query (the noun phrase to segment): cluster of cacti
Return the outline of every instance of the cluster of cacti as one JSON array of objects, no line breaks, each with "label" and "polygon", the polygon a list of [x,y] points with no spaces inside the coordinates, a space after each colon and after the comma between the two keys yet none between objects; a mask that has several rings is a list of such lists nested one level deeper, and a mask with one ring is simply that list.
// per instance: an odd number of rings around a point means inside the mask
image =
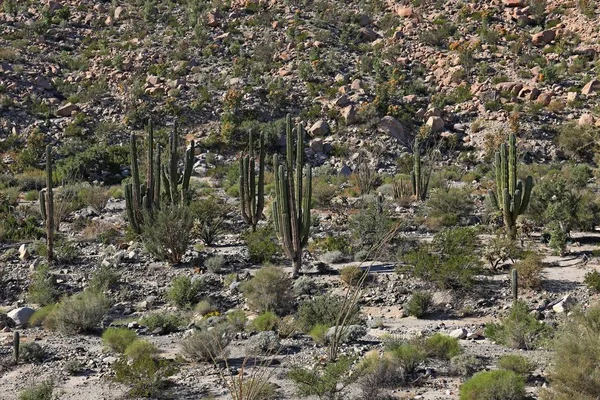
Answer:
[{"label": "cluster of cacti", "polygon": [[393,195],[395,200],[400,200],[412,195],[413,194],[409,185],[404,183],[403,179],[401,179],[397,181],[394,181],[393,186]]},{"label": "cluster of cacti", "polygon": [[516,223],[518,216],[524,213],[528,206],[533,186],[533,179],[530,175],[526,178],[525,183],[517,179],[517,163],[516,138],[514,134],[510,134],[508,149],[505,143],[501,144],[500,149],[495,155],[495,165],[496,187],[497,192],[490,190],[489,193],[490,200],[494,207],[502,212],[507,236],[513,241],[517,236]]},{"label": "cluster of cacti", "polygon": [[421,201],[425,200],[427,196],[430,177],[432,172],[430,168],[423,167],[421,159],[421,145],[419,137],[417,137],[414,142],[413,155],[413,160],[414,164],[413,169],[410,174],[413,196],[415,196],[416,200]]},{"label": "cluster of cacti", "polygon": [[[274,155],[274,167],[276,198],[273,204],[273,216],[275,229],[286,254],[293,262],[293,276],[297,276],[302,265],[302,251],[308,240],[311,220],[312,172],[311,166],[307,165],[305,171],[305,181],[303,176],[304,166],[304,137],[305,131],[303,125],[299,124],[293,129],[290,115],[287,116],[286,140],[287,148],[286,161],[285,165],[279,165],[278,155]],[[294,130],[297,135],[296,152],[294,161],[293,142],[293,136]]]},{"label": "cluster of cacti", "polygon": [[247,154],[240,158],[239,163],[240,175],[239,179],[240,203],[242,216],[245,222],[252,227],[255,232],[259,220],[261,219],[264,206],[264,160],[265,156],[264,149],[264,134],[261,133],[259,141],[258,176],[258,186],[256,180],[256,161],[254,155],[254,148],[252,131],[250,130]]},{"label": "cluster of cacti", "polygon": [[162,149],[159,145],[154,151],[154,134],[151,120],[147,126],[148,139],[147,144],[147,164],[146,183],[141,184],[138,163],[137,140],[133,133],[130,137],[131,177],[131,182],[125,185],[124,192],[128,217],[133,231],[137,233],[141,233],[144,215],[149,215],[155,210],[159,208],[161,203],[161,175],[165,188],[165,197],[168,203],[177,203],[181,200],[189,200],[189,185],[194,158],[194,141],[191,142],[190,147],[186,152],[183,177],[178,171],[179,156],[178,151],[178,139],[177,130],[175,125],[169,141],[170,146],[168,165],[161,166]]},{"label": "cluster of cacti", "polygon": [[513,301],[514,304],[518,299],[518,273],[517,269],[513,269],[511,272],[511,289]]},{"label": "cluster of cacti", "polygon": [[46,226],[47,248],[47,259],[49,262],[53,261],[54,237],[55,228],[54,209],[53,177],[52,174],[52,150],[50,144],[46,148],[46,189],[39,191],[39,203],[41,216]]},{"label": "cluster of cacti", "polygon": [[14,365],[18,364],[19,359],[20,347],[20,335],[18,331],[13,332],[13,353]]},{"label": "cluster of cacti", "polygon": [[193,140],[190,142],[190,146],[185,153],[183,174],[179,174],[179,149],[178,151],[179,138],[176,124],[174,124],[169,140],[169,159],[163,169],[162,174],[165,185],[166,197],[171,204],[176,204],[180,201],[185,202],[189,202],[190,198],[189,185],[193,166],[194,158],[195,144]]}]

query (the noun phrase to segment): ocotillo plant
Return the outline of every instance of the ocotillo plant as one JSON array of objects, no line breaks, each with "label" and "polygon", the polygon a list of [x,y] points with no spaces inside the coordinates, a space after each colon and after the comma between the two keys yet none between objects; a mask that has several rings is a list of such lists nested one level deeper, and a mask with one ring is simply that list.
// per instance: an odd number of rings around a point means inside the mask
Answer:
[{"label": "ocotillo plant", "polygon": [[241,211],[244,221],[252,227],[252,231],[256,231],[256,226],[262,215],[264,204],[264,160],[265,156],[264,149],[264,134],[261,133],[259,141],[259,155],[258,162],[259,166],[258,177],[258,186],[256,183],[256,162],[254,156],[254,148],[252,131],[249,132],[249,139],[248,150],[247,154],[240,158],[240,174],[239,183]]},{"label": "ocotillo plant", "polygon": [[431,177],[431,168],[422,165],[421,156],[421,143],[419,138],[417,137],[414,142],[413,155],[413,159],[414,165],[410,175],[413,193],[413,196],[415,196],[416,200],[421,201],[425,200],[427,195],[430,177]]},{"label": "ocotillo plant", "polygon": [[516,139],[515,135],[511,133],[509,140],[508,151],[505,143],[501,144],[500,150],[495,153],[495,162],[496,192],[489,190],[489,196],[494,207],[502,212],[506,233],[511,240],[515,239],[517,234],[516,223],[518,216],[524,213],[528,206],[533,186],[533,178],[529,175],[524,182],[517,179],[517,162]]},{"label": "ocotillo plant", "polygon": [[13,332],[13,351],[14,365],[18,364],[19,359],[20,345],[20,335],[18,331]]},{"label": "ocotillo plant", "polygon": [[513,301],[515,304],[518,299],[518,273],[517,269],[513,269],[511,272],[511,289]]},{"label": "ocotillo plant", "polygon": [[276,198],[273,204],[273,217],[276,232],[286,254],[293,261],[293,277],[297,276],[302,264],[302,251],[308,240],[310,228],[310,216],[312,189],[312,170],[310,165],[306,165],[306,180],[303,179],[304,159],[304,145],[303,141],[305,132],[302,124],[298,124],[295,130],[297,134],[296,152],[294,161],[292,124],[290,115],[288,115],[286,133],[286,161],[285,165],[279,165],[278,155],[274,155],[274,163]]},{"label": "ocotillo plant", "polygon": [[[165,183],[165,189],[167,198],[171,204],[175,204],[180,201],[189,202],[189,185],[194,159],[194,152],[195,144],[193,140],[190,142],[190,146],[186,151],[185,155],[183,175],[179,173],[178,169],[179,165],[179,149],[178,151],[179,138],[176,124],[174,124],[169,140],[169,158],[167,163],[163,169],[163,179]],[[181,182],[181,189],[178,187]]]},{"label": "ocotillo plant", "polygon": [[46,189],[40,192],[39,200],[40,204],[40,210],[42,218],[45,222],[46,227],[47,247],[47,261],[52,263],[54,254],[53,255],[54,235],[55,230],[54,207],[53,182],[52,169],[52,150],[50,144],[46,148]]}]

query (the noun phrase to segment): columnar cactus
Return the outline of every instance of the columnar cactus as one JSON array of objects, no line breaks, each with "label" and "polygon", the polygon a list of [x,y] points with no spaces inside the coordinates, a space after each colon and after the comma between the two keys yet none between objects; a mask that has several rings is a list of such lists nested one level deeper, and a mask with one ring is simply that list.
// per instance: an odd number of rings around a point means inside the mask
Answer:
[{"label": "columnar cactus", "polygon": [[54,234],[55,230],[54,205],[53,187],[52,164],[52,149],[49,144],[46,148],[46,189],[40,192],[40,211],[46,226],[47,250],[47,258],[48,262],[52,262],[54,257]]},{"label": "columnar cactus", "polygon": [[359,189],[362,195],[369,194],[373,185],[373,179],[372,172],[366,160],[365,155],[361,153],[358,160],[358,164],[356,170],[357,177]]},{"label": "columnar cactus", "polygon": [[[190,145],[185,154],[183,176],[179,172],[179,152],[178,148],[179,138],[176,124],[174,124],[169,140],[169,158],[167,163],[163,169],[163,179],[165,183],[165,189],[168,199],[171,204],[175,204],[180,201],[189,202],[189,184],[195,155],[194,152],[195,144],[192,139]],[[178,187],[181,182],[181,189]]]},{"label": "columnar cactus", "polygon": [[513,269],[511,272],[511,290],[513,302],[514,304],[518,299],[518,273],[517,269]]},{"label": "columnar cactus", "polygon": [[20,351],[20,335],[18,331],[14,331],[13,336],[13,353],[14,365],[18,364]]},{"label": "columnar cactus", "polygon": [[276,198],[273,204],[273,217],[276,232],[286,254],[293,261],[293,277],[297,276],[302,264],[302,251],[308,240],[310,228],[310,216],[312,189],[312,170],[310,165],[306,166],[305,172],[306,180],[303,179],[304,159],[304,127],[299,123],[295,129],[297,137],[295,160],[296,165],[294,169],[293,134],[291,116],[287,115],[286,141],[287,147],[286,161],[285,165],[279,165],[278,155],[274,155],[274,165]]},{"label": "columnar cactus", "polygon": [[256,226],[262,215],[264,204],[264,160],[265,156],[264,149],[264,134],[261,133],[259,141],[259,157],[258,162],[259,166],[258,177],[258,187],[256,183],[256,162],[254,156],[254,148],[252,131],[249,135],[248,153],[244,156],[240,158],[240,175],[239,182],[241,211],[244,221],[252,227],[252,231],[256,231]]},{"label": "columnar cactus", "polygon": [[418,201],[422,201],[426,199],[431,173],[431,168],[423,167],[421,159],[421,146],[420,139],[417,137],[414,142],[413,155],[414,164],[413,169],[410,174],[413,194]]},{"label": "columnar cactus", "polygon": [[495,162],[496,192],[489,190],[489,196],[494,207],[502,212],[506,233],[511,240],[515,239],[517,234],[516,223],[518,216],[524,213],[528,206],[533,186],[533,178],[529,175],[523,184],[522,180],[517,180],[517,163],[516,138],[514,134],[510,134],[509,140],[508,151],[505,143],[501,144],[500,150],[495,153]]}]

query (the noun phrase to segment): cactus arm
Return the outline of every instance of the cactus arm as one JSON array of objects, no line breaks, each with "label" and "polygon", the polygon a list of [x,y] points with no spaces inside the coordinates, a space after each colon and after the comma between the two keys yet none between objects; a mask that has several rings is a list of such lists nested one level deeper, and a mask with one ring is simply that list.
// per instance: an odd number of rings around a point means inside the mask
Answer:
[{"label": "cactus arm", "polygon": [[516,189],[517,177],[517,166],[516,143],[516,139],[514,134],[509,135],[509,156],[508,160],[509,164],[508,163],[509,184],[508,188],[510,193],[514,193]]},{"label": "cactus arm", "polygon": [[264,132],[262,132],[259,139],[259,165],[258,188],[257,187],[258,194],[257,203],[255,215],[256,221],[254,221],[255,226],[260,219],[262,215],[264,207],[264,188],[265,174],[264,170],[265,164],[264,159],[265,155],[264,148]]},{"label": "cactus arm", "polygon": [[20,334],[18,331],[14,331],[13,336],[13,354],[14,364],[17,365],[19,361],[20,347]]},{"label": "cactus arm", "polygon": [[55,228],[54,223],[54,212],[53,189],[52,162],[52,149],[49,144],[46,148],[46,197],[45,201],[46,207],[46,217],[47,239],[47,258],[48,262],[52,262],[54,258],[53,250],[54,238],[54,232]]},{"label": "cactus arm", "polygon": [[492,205],[496,210],[499,210],[499,205],[498,200],[496,194],[493,190],[489,189],[488,191],[488,195]]},{"label": "cactus arm", "polygon": [[154,153],[153,155],[154,147],[154,136],[153,127],[151,119],[149,119],[147,127],[148,135],[147,162],[146,185],[147,190],[146,195],[147,196],[145,208],[150,211],[154,202],[153,200],[154,192]]},{"label": "cactus arm", "polygon": [[159,146],[157,146],[157,149],[154,162],[155,163],[154,168],[154,172],[155,176],[153,180],[154,182],[153,206],[156,210],[160,207],[161,187],[161,156],[162,148]]},{"label": "cactus arm", "polygon": [[311,222],[311,215],[310,208],[311,210],[312,187],[312,167],[308,164],[306,171],[306,178],[305,193],[303,201],[304,203],[302,206],[303,210],[302,233],[302,239],[301,243],[303,248],[307,244],[309,237],[310,228]]},{"label": "cactus arm", "polygon": [[520,211],[519,209],[519,214],[524,214],[528,207],[533,187],[533,178],[530,176],[528,176],[525,181],[523,192],[523,198],[521,204]]},{"label": "cactus arm", "polygon": [[520,209],[521,207],[522,199],[521,190],[516,189],[514,193],[511,212],[512,214],[512,220],[516,222],[517,218],[518,218]]},{"label": "cactus arm", "polygon": [[190,147],[186,151],[185,156],[184,171],[183,175],[181,193],[182,201],[189,201],[189,186],[193,167],[195,155],[195,144],[194,140],[190,140]]},{"label": "cactus arm", "polygon": [[250,222],[249,221],[248,213],[246,209],[247,207],[246,182],[246,157],[240,157],[239,162],[240,175],[239,178],[240,207],[241,213],[243,218],[246,223]]},{"label": "cactus arm", "polygon": [[518,273],[517,269],[512,269],[511,274],[511,288],[513,303],[517,301],[518,299]]},{"label": "cactus arm", "polygon": [[38,198],[39,202],[39,206],[41,217],[44,222],[46,221],[46,203],[45,190],[41,190],[40,189]]},{"label": "cactus arm", "polygon": [[135,134],[131,134],[130,139],[130,150],[131,164],[132,186],[132,195],[134,210],[135,214],[139,212],[139,205],[141,204],[140,181],[139,170],[138,165],[137,140]]}]

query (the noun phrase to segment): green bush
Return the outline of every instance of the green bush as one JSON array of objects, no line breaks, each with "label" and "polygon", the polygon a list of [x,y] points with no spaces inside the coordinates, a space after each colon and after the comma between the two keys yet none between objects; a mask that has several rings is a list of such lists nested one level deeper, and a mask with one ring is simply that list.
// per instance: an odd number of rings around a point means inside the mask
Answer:
[{"label": "green bush", "polygon": [[337,361],[328,363],[324,365],[319,365],[315,368],[310,368],[294,367],[288,374],[289,379],[293,381],[297,388],[299,396],[316,396],[320,399],[341,399],[346,397],[342,394],[347,387],[358,379],[359,375],[356,371],[351,370],[353,360],[349,357],[340,357]]},{"label": "green bush", "polygon": [[203,282],[199,279],[192,279],[185,275],[181,275],[172,280],[170,287],[167,292],[167,297],[172,304],[180,308],[185,309],[190,308],[192,304],[198,302],[200,293],[203,287]]},{"label": "green bush", "polygon": [[104,318],[109,309],[111,304],[108,298],[104,294],[89,290],[84,290],[83,292],[73,295],[62,300],[57,306],[53,313],[54,322],[57,330],[63,333],[68,334],[87,332],[97,328],[100,323]]},{"label": "green bush", "polygon": [[248,249],[250,260],[253,263],[260,264],[271,260],[273,256],[277,253],[278,249],[277,241],[273,230],[270,228],[259,228],[254,232],[249,231],[244,236]]},{"label": "green bush", "polygon": [[194,308],[194,312],[202,316],[213,313],[218,312],[218,308],[215,305],[211,304],[209,300],[201,300]]},{"label": "green bush", "polygon": [[46,357],[47,353],[45,349],[38,343],[34,342],[28,342],[20,345],[20,359],[27,363],[41,363]]},{"label": "green bush", "polygon": [[543,274],[544,265],[542,261],[543,258],[541,254],[534,252],[529,252],[523,260],[517,262],[514,267],[518,272],[518,285],[527,288],[536,289],[540,287]]},{"label": "green bush", "polygon": [[[298,327],[304,332],[309,332],[318,324],[330,326],[335,326],[344,307],[344,299],[338,296],[324,295],[302,303],[298,311]],[[356,324],[360,321],[359,316],[360,307],[356,304],[349,314],[346,323],[348,325]]]},{"label": "green bush", "polygon": [[226,207],[221,200],[211,195],[192,202],[191,209],[191,213],[195,221],[194,228],[203,242],[209,246],[215,241],[222,230],[223,221],[224,221],[222,216],[228,213]]},{"label": "green bush", "polygon": [[[163,392],[167,382],[166,379],[177,372],[177,370],[170,361],[158,358],[158,349],[154,346],[150,344],[141,344],[145,341],[135,341],[125,350],[125,355],[115,362],[113,366],[115,381],[133,386],[129,394],[135,397],[154,397]],[[129,349],[133,346],[134,351]]]},{"label": "green bush", "polygon": [[322,345],[326,344],[327,339],[326,336],[327,332],[330,327],[330,326],[322,324],[317,324],[310,330],[309,335],[316,343]]},{"label": "green bush", "polygon": [[526,358],[522,356],[514,354],[509,354],[503,356],[498,359],[497,364],[498,368],[511,371],[526,378],[535,370],[535,364]]},{"label": "green bush", "polygon": [[32,386],[21,391],[18,396],[18,400],[54,400],[54,391],[55,385],[52,380],[48,380]]},{"label": "green bush", "polygon": [[463,289],[471,286],[475,275],[481,271],[481,261],[478,253],[479,243],[476,230],[469,227],[457,227],[455,228],[447,228],[435,234],[431,244],[423,244],[416,249],[400,255],[400,261],[405,263],[397,268],[397,273],[408,273],[425,281],[435,282],[441,288],[448,288]]},{"label": "green bush", "polygon": [[39,326],[46,325],[45,322],[47,320],[48,316],[52,314],[56,308],[58,304],[49,304],[42,307],[35,311],[31,317],[28,324],[31,326]]},{"label": "green bush", "polygon": [[377,206],[374,202],[370,202],[368,205],[350,218],[349,224],[352,235],[357,244],[358,247],[362,249],[369,249],[388,234],[392,226],[392,221],[385,212],[380,213]]},{"label": "green bush", "polygon": [[239,309],[231,310],[226,314],[226,319],[230,326],[236,331],[243,331],[245,327],[247,320],[248,320],[246,314],[243,310]]},{"label": "green bush", "polygon": [[260,312],[271,311],[279,315],[284,315],[292,310],[295,301],[292,288],[292,280],[282,268],[276,267],[264,267],[257,271],[253,278],[242,284],[241,289],[250,307],[254,310]]},{"label": "green bush", "polygon": [[406,381],[404,372],[393,358],[388,354],[381,355],[376,351],[370,351],[359,364],[358,368],[362,375],[359,380],[359,384],[361,391],[362,398],[367,399],[385,399],[386,397],[380,396],[381,389],[392,388],[403,385]]},{"label": "green bush", "polygon": [[127,328],[107,328],[102,335],[102,340],[104,345],[108,347],[112,350],[118,353],[123,353],[127,347],[137,339],[137,333]]},{"label": "green bush", "polygon": [[158,329],[162,329],[162,334],[166,334],[176,332],[179,328],[184,322],[178,314],[166,312],[167,311],[162,312],[158,311],[160,312],[155,312],[143,317],[139,321],[140,324],[149,328],[150,331],[154,331]]},{"label": "green bush", "polygon": [[231,333],[227,327],[223,325],[218,325],[211,329],[196,330],[193,334],[184,339],[181,344],[181,348],[185,356],[192,361],[199,361],[212,362],[216,360],[225,358],[227,355],[227,347],[231,341],[232,337]]},{"label": "green bush", "polygon": [[204,266],[206,267],[207,271],[213,273],[217,273],[221,271],[225,264],[225,258],[221,255],[216,255],[206,259],[204,262]]},{"label": "green bush", "polygon": [[517,349],[533,349],[540,345],[543,340],[549,338],[551,331],[550,327],[537,320],[534,315],[530,314],[527,305],[522,301],[517,301],[511,308],[509,313],[506,317],[502,318],[499,324],[491,323],[486,325],[485,336],[500,344]]},{"label": "green bush", "polygon": [[250,325],[252,329],[260,332],[264,331],[268,331],[275,330],[279,322],[279,318],[273,312],[266,311],[257,316],[254,320],[252,320]]},{"label": "green bush", "polygon": [[600,292],[600,274],[596,269],[585,274],[584,280],[584,284],[591,290],[595,292]]},{"label": "green bush", "polygon": [[104,183],[111,184],[120,183],[120,178],[114,178],[121,176],[121,166],[128,165],[128,159],[129,151],[128,146],[116,146],[95,145],[91,147],[72,148],[70,154],[61,154],[67,156],[57,161],[56,179],[61,180],[71,177],[79,177],[84,180],[88,180],[93,176],[103,176],[104,172],[108,172],[108,180]]},{"label": "green bush", "polygon": [[350,286],[357,286],[362,283],[363,283],[366,278],[367,272],[356,266],[345,266],[340,272],[341,280],[345,283]]},{"label": "green bush", "polygon": [[414,292],[407,304],[406,307],[408,314],[417,318],[421,318],[428,314],[433,304],[433,298],[431,293],[423,291],[417,291],[419,292]]},{"label": "green bush", "polygon": [[102,266],[97,270],[96,270],[89,281],[89,289],[95,291],[104,292],[110,289],[114,289],[118,285],[120,278],[120,274],[116,272],[115,268],[108,266]]},{"label": "green bush", "polygon": [[431,357],[443,360],[449,360],[453,357],[457,356],[461,351],[458,339],[445,335],[438,333],[426,339],[424,343],[424,347],[427,352],[428,356]]},{"label": "green bush", "polygon": [[58,296],[58,291],[56,285],[56,279],[54,275],[50,273],[50,268],[45,264],[41,264],[36,270],[33,276],[32,282],[29,287],[28,292],[28,302],[38,304],[44,306],[54,303]]},{"label": "green bush", "polygon": [[481,359],[474,355],[468,354],[460,354],[453,357],[450,361],[451,366],[453,371],[458,374],[464,377],[467,377],[472,375],[482,368],[483,363]]},{"label": "green bush", "polygon": [[452,226],[458,224],[462,218],[470,215],[474,207],[474,203],[467,190],[460,188],[448,188],[447,190],[439,189],[431,191],[429,199],[425,203],[428,215],[428,218],[432,219],[436,226]]},{"label": "green bush", "polygon": [[592,161],[594,155],[600,139],[600,130],[594,126],[580,126],[574,123],[567,123],[562,126],[558,139],[558,144],[562,151],[569,156],[581,161]]},{"label": "green bush", "polygon": [[523,378],[512,371],[502,370],[480,372],[477,373],[460,387],[460,400],[521,400],[525,398],[525,383]]},{"label": "green bush", "polygon": [[403,343],[396,346],[389,352],[393,358],[403,369],[405,373],[410,374],[414,373],[416,369],[427,357],[427,353],[423,346],[418,343],[413,343],[409,342],[407,343]]},{"label": "green bush", "polygon": [[142,236],[145,246],[149,253],[161,260],[166,260],[172,263],[180,263],[188,248],[191,240],[191,233],[194,222],[189,207],[182,205],[177,206],[162,207],[160,210],[153,214],[153,218],[145,218],[145,222],[142,231]]},{"label": "green bush", "polygon": [[547,400],[576,399],[596,399],[600,391],[600,377],[598,373],[598,367],[600,363],[600,304],[591,306],[586,312],[577,311],[564,323],[560,329],[553,347],[555,351],[553,363],[548,375],[550,386],[548,390],[542,393],[541,398]]}]

